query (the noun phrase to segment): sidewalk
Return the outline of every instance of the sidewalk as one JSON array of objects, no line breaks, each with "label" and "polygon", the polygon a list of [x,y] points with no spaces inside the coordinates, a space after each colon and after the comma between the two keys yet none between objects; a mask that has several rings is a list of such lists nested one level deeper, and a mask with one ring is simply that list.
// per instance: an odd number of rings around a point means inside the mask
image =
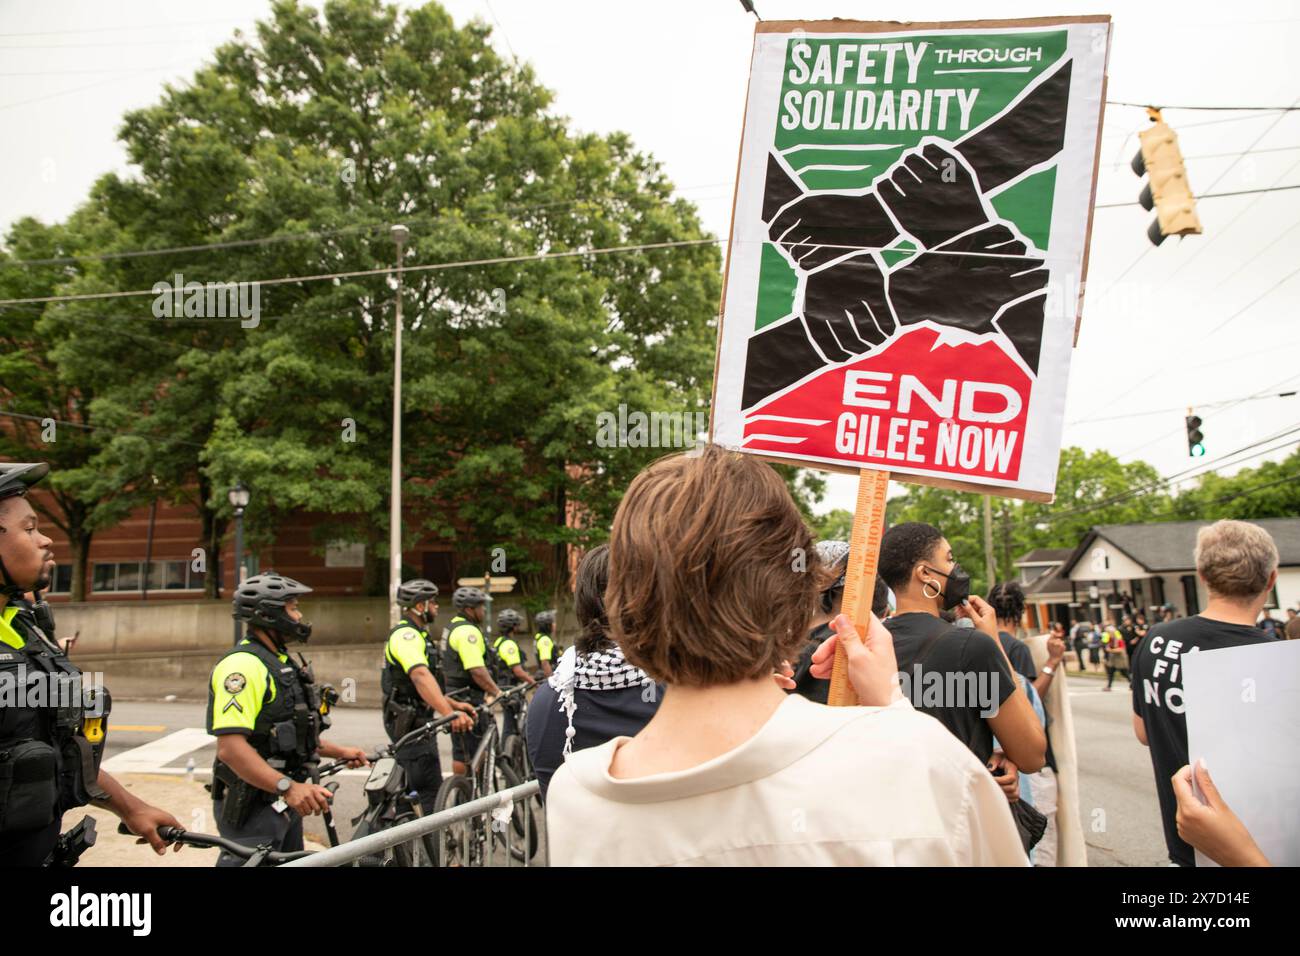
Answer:
[{"label": "sidewalk", "polygon": [[[96,819],[97,843],[81,857],[78,867],[136,867],[147,866],[214,867],[219,850],[184,847],[178,852],[169,849],[165,856],[157,856],[148,844],[138,845],[135,837],[117,833],[118,818],[108,810],[89,806],[71,811],[64,816],[63,826],[66,831],[88,814]],[[176,817],[184,829],[215,834],[216,825],[211,812],[211,798],[201,782],[181,776],[140,773],[127,773],[115,777],[128,791],[150,804],[166,810]],[[307,849],[323,849],[308,838]]]}]

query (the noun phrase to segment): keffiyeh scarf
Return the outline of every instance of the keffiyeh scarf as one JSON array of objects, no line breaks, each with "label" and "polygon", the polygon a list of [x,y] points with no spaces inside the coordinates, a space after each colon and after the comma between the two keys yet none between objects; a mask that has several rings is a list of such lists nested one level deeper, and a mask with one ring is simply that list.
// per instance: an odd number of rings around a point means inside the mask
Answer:
[{"label": "keffiyeh scarf", "polygon": [[576,709],[575,691],[580,690],[604,691],[651,685],[652,681],[641,669],[626,661],[620,648],[616,645],[611,648],[578,656],[572,646],[563,653],[555,673],[547,680],[559,697],[559,709],[565,712],[568,723],[563,753],[566,759],[570,754],[575,733],[573,720]]}]

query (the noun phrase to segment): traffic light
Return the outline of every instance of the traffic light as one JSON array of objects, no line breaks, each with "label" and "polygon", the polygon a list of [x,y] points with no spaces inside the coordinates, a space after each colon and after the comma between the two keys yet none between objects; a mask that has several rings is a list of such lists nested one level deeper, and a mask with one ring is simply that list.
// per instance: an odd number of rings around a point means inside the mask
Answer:
[{"label": "traffic light", "polygon": [[1164,123],[1158,110],[1148,109],[1153,124],[1138,135],[1142,146],[1130,165],[1139,177],[1146,175],[1149,180],[1140,193],[1139,202],[1148,211],[1155,210],[1156,216],[1147,231],[1149,239],[1158,246],[1170,235],[1202,234],[1202,229],[1196,210],[1196,203],[1187,180],[1184,162],[1175,132]]},{"label": "traffic light", "polygon": [[1203,457],[1206,451],[1203,441],[1204,436],[1200,430],[1202,422],[1201,418],[1193,414],[1189,414],[1185,419],[1186,425],[1189,456],[1196,457]]}]

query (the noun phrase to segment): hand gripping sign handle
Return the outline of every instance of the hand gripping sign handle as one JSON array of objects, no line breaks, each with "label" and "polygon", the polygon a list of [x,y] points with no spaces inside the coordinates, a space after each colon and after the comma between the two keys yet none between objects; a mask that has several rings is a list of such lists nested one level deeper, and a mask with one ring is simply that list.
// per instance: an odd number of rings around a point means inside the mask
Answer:
[{"label": "hand gripping sign handle", "polygon": [[[870,619],[881,541],[883,534],[889,476],[889,471],[865,468],[860,470],[858,495],[850,538],[850,549],[841,611],[854,622],[860,636],[865,640]],[[848,679],[847,658],[842,647],[837,645],[827,702],[832,706],[855,706],[860,702]]]}]

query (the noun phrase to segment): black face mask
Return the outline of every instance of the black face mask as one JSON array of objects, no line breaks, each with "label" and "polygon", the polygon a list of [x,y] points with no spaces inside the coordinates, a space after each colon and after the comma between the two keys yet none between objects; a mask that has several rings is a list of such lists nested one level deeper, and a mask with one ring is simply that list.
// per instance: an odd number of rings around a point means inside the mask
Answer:
[{"label": "black face mask", "polygon": [[962,569],[958,562],[954,564],[950,572],[946,574],[928,566],[927,570],[946,578],[946,583],[941,593],[944,599],[943,610],[950,610],[961,604],[969,598],[971,579],[970,575]]}]

